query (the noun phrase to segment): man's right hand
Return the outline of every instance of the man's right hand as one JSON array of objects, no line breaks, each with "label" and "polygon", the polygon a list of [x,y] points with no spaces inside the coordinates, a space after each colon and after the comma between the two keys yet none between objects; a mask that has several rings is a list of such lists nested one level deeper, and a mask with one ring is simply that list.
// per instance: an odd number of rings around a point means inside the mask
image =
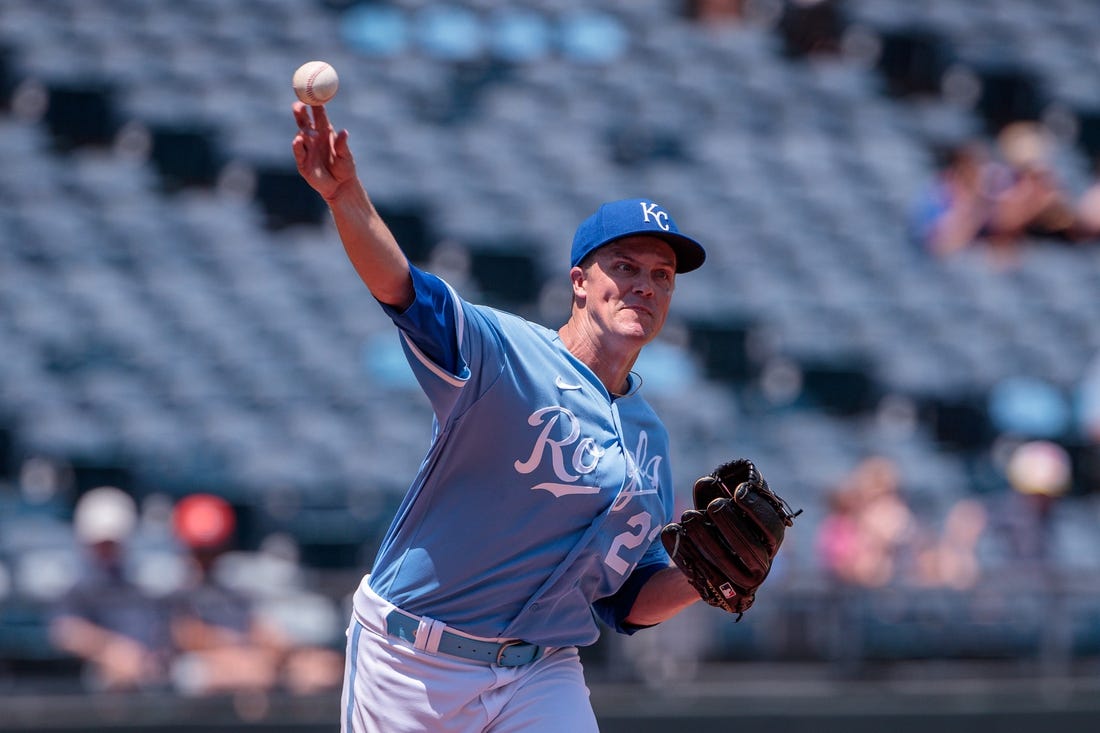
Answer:
[{"label": "man's right hand", "polygon": [[299,174],[328,202],[332,202],[343,190],[358,185],[354,159],[348,146],[348,130],[335,131],[323,106],[310,107],[300,102],[294,102],[293,113],[299,130],[292,143],[292,148]]}]

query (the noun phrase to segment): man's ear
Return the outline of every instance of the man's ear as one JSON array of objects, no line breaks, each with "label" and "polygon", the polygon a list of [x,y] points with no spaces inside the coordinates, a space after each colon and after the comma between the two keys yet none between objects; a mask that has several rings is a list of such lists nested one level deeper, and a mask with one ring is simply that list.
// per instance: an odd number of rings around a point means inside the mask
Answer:
[{"label": "man's ear", "polygon": [[582,304],[587,295],[585,281],[586,283],[585,272],[580,266],[574,266],[570,271],[569,275],[571,281],[574,299]]}]

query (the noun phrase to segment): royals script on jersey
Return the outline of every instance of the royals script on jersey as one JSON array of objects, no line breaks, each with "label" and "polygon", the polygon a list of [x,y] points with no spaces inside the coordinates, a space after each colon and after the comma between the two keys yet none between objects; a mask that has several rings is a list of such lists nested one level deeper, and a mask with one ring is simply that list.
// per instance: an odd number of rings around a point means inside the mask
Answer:
[{"label": "royals script on jersey", "polygon": [[[379,595],[409,612],[433,617],[468,633],[486,637],[511,637],[551,646],[590,644],[600,635],[590,604],[615,592],[636,567],[665,567],[669,560],[656,538],[673,513],[668,433],[646,401],[635,393],[613,400],[593,372],[569,353],[552,330],[500,311],[467,303],[438,278],[413,270],[418,302],[401,314],[391,313],[400,329],[408,359],[436,414],[430,448],[384,539],[369,582]],[[434,360],[416,345],[434,337]]]}]

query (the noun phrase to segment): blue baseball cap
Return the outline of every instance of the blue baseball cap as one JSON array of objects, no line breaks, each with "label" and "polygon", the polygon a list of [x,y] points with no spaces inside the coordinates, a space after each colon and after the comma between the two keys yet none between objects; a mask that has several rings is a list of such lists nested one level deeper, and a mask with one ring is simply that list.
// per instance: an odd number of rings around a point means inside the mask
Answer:
[{"label": "blue baseball cap", "polygon": [[696,269],[702,265],[706,256],[704,248],[695,240],[681,233],[670,215],[659,205],[647,199],[635,198],[605,203],[578,227],[573,240],[571,252],[571,266],[576,266],[595,250],[618,239],[639,235],[653,236],[665,240],[676,253],[676,273],[685,273]]}]

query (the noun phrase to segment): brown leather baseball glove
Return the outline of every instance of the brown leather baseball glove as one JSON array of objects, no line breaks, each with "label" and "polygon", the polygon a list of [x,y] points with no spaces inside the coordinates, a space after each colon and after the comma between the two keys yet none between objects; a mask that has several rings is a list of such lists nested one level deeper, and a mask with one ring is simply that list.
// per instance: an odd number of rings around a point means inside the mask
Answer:
[{"label": "brown leather baseball glove", "polygon": [[693,487],[694,508],[683,512],[680,522],[667,525],[661,532],[662,542],[672,559],[706,603],[738,615],[738,620],[753,603],[756,591],[769,574],[773,560],[784,539],[786,529],[801,511],[792,512],[788,504],[773,492],[752,462],[746,459],[738,459],[719,466],[710,474],[697,479]]}]

